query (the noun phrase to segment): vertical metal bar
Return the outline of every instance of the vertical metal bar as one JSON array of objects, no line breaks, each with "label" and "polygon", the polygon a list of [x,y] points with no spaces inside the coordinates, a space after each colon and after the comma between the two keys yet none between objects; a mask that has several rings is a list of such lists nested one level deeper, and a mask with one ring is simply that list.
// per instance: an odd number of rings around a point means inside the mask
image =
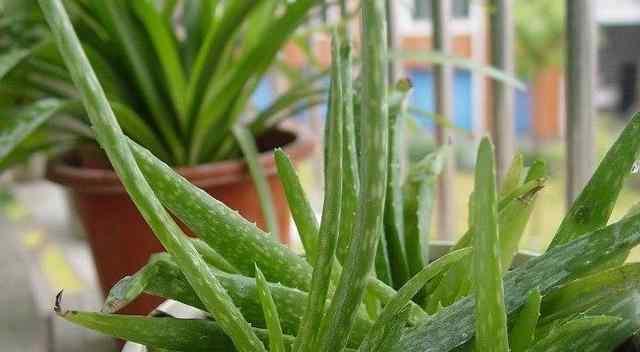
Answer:
[{"label": "vertical metal bar", "polygon": [[[443,239],[452,239],[454,234],[455,226],[453,219],[454,212],[453,181],[455,169],[454,153],[451,153],[443,169],[439,182],[437,211],[438,217],[438,238]],[[453,91],[453,72],[451,66],[445,65],[434,65],[434,78],[436,97],[435,105],[437,115],[443,119],[450,119],[453,111],[451,98]],[[451,49],[448,30],[448,24],[451,11],[449,0],[432,0],[433,42],[434,49],[448,54]],[[449,143],[451,138],[449,130],[440,124],[436,124],[435,129],[437,145],[444,145]]]},{"label": "vertical metal bar", "polygon": [[[492,126],[492,135],[496,148],[496,163],[498,180],[501,180],[509,166],[514,154],[515,142],[514,113],[514,88],[494,80],[491,85],[494,96],[492,100],[491,111],[493,121]],[[490,26],[490,56],[492,65],[508,73],[514,73],[514,34],[513,9],[513,0],[490,0],[489,12]]]},{"label": "vertical metal bar", "polygon": [[594,110],[593,96],[594,92],[595,42],[595,22],[592,1],[576,0],[566,0],[567,64],[566,94],[567,124],[566,131],[567,185],[567,204],[571,204],[587,181],[593,169],[594,155],[594,132],[593,128]]}]

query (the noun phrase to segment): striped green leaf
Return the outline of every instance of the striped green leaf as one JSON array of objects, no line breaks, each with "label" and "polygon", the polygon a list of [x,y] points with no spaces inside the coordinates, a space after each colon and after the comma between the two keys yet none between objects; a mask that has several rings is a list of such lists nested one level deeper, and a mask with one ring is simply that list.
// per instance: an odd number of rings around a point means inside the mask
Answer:
[{"label": "striped green leaf", "polygon": [[63,101],[52,99],[44,99],[18,109],[11,109],[0,111],[0,163],[3,163],[19,145],[31,135],[49,119],[55,115],[63,106]]}]

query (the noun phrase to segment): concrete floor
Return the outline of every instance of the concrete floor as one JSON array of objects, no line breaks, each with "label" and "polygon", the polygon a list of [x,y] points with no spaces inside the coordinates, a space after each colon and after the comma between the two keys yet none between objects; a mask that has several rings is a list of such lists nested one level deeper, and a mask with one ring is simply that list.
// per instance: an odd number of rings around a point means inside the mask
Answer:
[{"label": "concrete floor", "polygon": [[102,298],[99,293],[91,255],[78,227],[71,223],[64,193],[60,188],[44,180],[12,186],[16,200],[3,208],[0,214],[0,235],[4,241],[0,248],[0,286],[3,292],[0,296],[0,351],[66,352],[70,351],[117,352],[114,340],[72,325],[55,315],[52,309],[56,292],[65,289],[64,304],[67,308],[83,310],[99,310]]}]

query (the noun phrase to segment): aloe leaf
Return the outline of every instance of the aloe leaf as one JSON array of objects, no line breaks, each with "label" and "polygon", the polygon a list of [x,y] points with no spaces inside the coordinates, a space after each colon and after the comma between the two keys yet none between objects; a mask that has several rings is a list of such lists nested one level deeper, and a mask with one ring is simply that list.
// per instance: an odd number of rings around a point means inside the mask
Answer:
[{"label": "aloe leaf", "polygon": [[308,290],[312,271],[311,266],[302,258],[243,218],[236,212],[190,183],[161,161],[137,144],[130,142],[131,148],[142,171],[163,204],[169,209],[195,233],[243,274],[252,276],[254,271],[254,263],[258,264],[268,280],[304,290]]},{"label": "aloe leaf", "polygon": [[177,40],[171,26],[170,20],[162,15],[156,7],[156,4],[150,0],[138,0],[131,3],[132,8],[144,26],[153,46],[160,64],[164,77],[164,85],[169,94],[173,103],[174,109],[178,114],[179,124],[184,132],[187,126],[187,122],[185,114],[185,94],[187,87],[184,69],[181,60],[178,49]]},{"label": "aloe leaf", "polygon": [[253,135],[245,128],[238,125],[232,129],[234,136],[242,151],[254,183],[259,199],[262,212],[265,219],[268,231],[276,238],[279,238],[279,227],[275,211],[272,194],[264,171],[258,159],[259,155]]},{"label": "aloe leaf", "polygon": [[343,141],[343,110],[342,106],[343,94],[343,89],[341,73],[342,64],[339,52],[341,44],[338,36],[334,33],[332,39],[332,74],[330,98],[330,104],[328,109],[325,136],[325,156],[331,156],[325,159],[325,196],[321,221],[318,233],[318,245],[312,278],[310,293],[304,318],[296,340],[294,351],[309,351],[315,344],[324,309],[323,303],[327,298],[336,247],[340,232],[342,192]]},{"label": "aloe leaf", "polygon": [[554,238],[549,246],[551,248],[565,243],[607,224],[625,179],[631,172],[632,165],[636,161],[640,147],[640,113],[634,115],[632,119],[607,153],[588,183],[573,204],[567,215],[563,220]]},{"label": "aloe leaf", "polygon": [[[121,309],[144,293],[178,301],[199,309],[205,309],[203,304],[187,281],[174,260],[167,253],[155,254],[146,265],[133,275],[124,278],[111,289],[102,309],[103,313],[112,313]],[[266,323],[261,303],[258,299],[256,279],[239,275],[215,271],[216,277],[245,316],[254,326],[265,327]],[[282,329],[286,334],[295,334],[298,330],[304,311],[308,293],[278,284],[269,283],[269,288],[279,313]],[[356,323],[350,345],[357,345],[363,339],[371,325],[367,319],[359,316]]]},{"label": "aloe leaf", "polygon": [[508,194],[514,191],[521,183],[523,177],[524,171],[524,158],[521,153],[517,153],[514,157],[511,163],[510,167],[504,177],[502,183],[500,187],[500,194]]},{"label": "aloe leaf", "polygon": [[18,109],[0,111],[0,163],[4,162],[19,145],[23,141],[31,135],[49,119],[55,115],[63,106],[63,102],[55,99],[44,99]]},{"label": "aloe leaf", "polygon": [[238,309],[185,235],[158,200],[137,165],[125,137],[91,66],[84,53],[66,12],[60,0],[40,0],[39,3],[73,80],[79,90],[100,144],[105,150],[115,171],[119,176],[125,188],[156,236],[167,250],[176,260],[184,274],[207,308],[221,325],[222,329],[230,336],[239,351],[264,351],[264,347]]},{"label": "aloe leaf", "polygon": [[269,340],[269,352],[285,352],[284,340],[284,336],[281,325],[277,307],[271,294],[269,286],[264,276],[256,265],[256,285],[260,302],[262,306],[268,332]]},{"label": "aloe leaf", "polygon": [[452,252],[436,260],[410,279],[385,306],[381,313],[360,347],[360,351],[373,351],[378,350],[374,347],[379,345],[387,328],[388,325],[394,325],[394,319],[400,312],[422,288],[426,283],[452,264],[466,257],[471,253],[471,249],[467,248]]},{"label": "aloe leaf", "polygon": [[310,263],[314,263],[317,249],[317,237],[319,225],[314,212],[298,177],[292,162],[281,149],[276,149],[274,153],[278,174],[284,189],[286,198],[304,248]]},{"label": "aloe leaf", "polygon": [[[616,303],[622,303],[621,294],[624,292],[633,293],[640,289],[640,264],[634,263],[611,269],[573,281],[558,288],[544,297],[541,310],[542,316],[540,323],[541,326],[548,325],[557,320],[570,318],[582,314],[603,301],[615,299]],[[614,312],[602,312],[602,314],[613,315]]]},{"label": "aloe leaf", "polygon": [[[404,208],[404,220],[405,248],[410,276],[414,276],[423,269],[428,258],[428,253],[425,253],[428,246],[428,237],[430,228],[433,203],[437,182],[437,178],[442,168],[444,156],[446,155],[442,149],[428,155],[410,169],[408,176],[403,186]],[[425,298],[422,296],[420,302]]]},{"label": "aloe leaf", "polygon": [[[205,319],[180,319],[169,317],[149,317],[76,311],[72,310],[68,311],[57,307],[58,315],[68,321],[80,326],[91,329],[110,336],[142,344],[150,347],[175,351],[204,352],[220,352],[237,351],[232,341],[221,328],[218,322]],[[265,330],[253,328],[252,330],[262,341],[267,342],[268,334]],[[286,345],[291,345],[293,338],[289,336],[285,336]]]},{"label": "aloe leaf", "polygon": [[396,342],[400,339],[403,329],[409,318],[410,309],[408,304],[402,308],[393,316],[391,318],[385,319],[385,324],[378,326],[375,330],[377,337],[368,343],[363,343],[358,350],[360,352],[382,352],[389,351]]},{"label": "aloe leaf", "polygon": [[573,320],[556,328],[547,336],[528,349],[529,352],[550,352],[581,351],[603,351],[593,347],[594,341],[590,337],[601,332],[608,331],[621,322],[621,318],[606,316],[595,316],[593,317],[584,317]]},{"label": "aloe leaf", "polygon": [[203,241],[196,238],[191,239],[194,246],[198,252],[208,264],[218,269],[228,273],[237,274],[239,273],[239,270],[232,265],[223,257],[217,252]]},{"label": "aloe leaf", "polygon": [[391,272],[391,264],[389,260],[388,244],[383,231],[381,231],[379,237],[378,246],[376,252],[374,265],[376,277],[385,284],[395,288],[394,286],[393,279]]},{"label": "aloe leaf", "polygon": [[[341,103],[343,110],[343,167],[342,189],[343,197],[341,207],[341,226],[338,246],[336,254],[339,261],[343,263],[349,248],[354,232],[354,227],[357,216],[358,198],[360,190],[360,179],[356,143],[354,105],[353,67],[351,47],[351,43],[347,42],[342,47],[340,51],[342,66],[343,101]],[[350,40],[346,32],[341,34],[349,41]]]},{"label": "aloe leaf", "polygon": [[[518,194],[508,202],[500,201],[498,207],[502,203],[506,203],[499,212],[498,218],[501,231],[499,238],[500,248],[500,259],[502,268],[509,268],[513,258],[517,253],[518,247],[534,206],[537,193],[543,188],[545,180],[541,175],[545,175],[546,169],[544,163],[536,161],[531,168],[529,175],[532,179],[519,187],[512,194]],[[466,296],[471,288],[469,273],[471,269],[471,260],[465,260],[455,265],[443,275],[442,279],[430,295],[426,310],[430,313],[436,312],[440,306],[448,306],[460,298]],[[473,229],[467,232],[454,248],[470,246],[475,236]]]},{"label": "aloe leaf", "polygon": [[17,49],[4,54],[0,56],[0,80],[15,67],[19,64],[26,58],[28,58],[32,51],[25,49]]},{"label": "aloe leaf", "polygon": [[512,352],[526,352],[528,348],[534,341],[536,328],[540,314],[540,307],[542,298],[538,290],[532,290],[523,306],[514,320],[509,336],[509,344]]},{"label": "aloe leaf", "polygon": [[359,119],[363,120],[361,124],[362,142],[362,162],[360,166],[361,189],[355,231],[349,250],[343,265],[344,269],[330,307],[323,319],[319,335],[317,351],[339,351],[344,347],[351,331],[356,313],[364,295],[369,275],[372,270],[379,236],[383,223],[387,176],[388,146],[388,119],[387,100],[388,96],[387,71],[386,20],[385,1],[373,0],[362,3],[363,14],[362,38],[363,42],[362,61],[362,76],[367,78],[363,84],[362,101],[364,102]]},{"label": "aloe leaf", "polygon": [[497,198],[495,180],[495,165],[493,157],[493,147],[487,138],[484,138],[479,147],[475,178],[473,215],[475,230],[473,245],[474,251],[472,258],[472,270],[476,303],[475,311],[476,323],[475,346],[478,351],[509,351],[506,314],[505,310],[499,247],[498,230]]},{"label": "aloe leaf", "polygon": [[404,227],[402,190],[401,163],[402,145],[404,145],[404,130],[403,115],[406,110],[406,101],[412,89],[411,82],[405,79],[397,82],[391,97],[399,100],[399,104],[392,104],[389,113],[389,154],[387,188],[384,215],[384,231],[392,276],[392,282],[396,288],[401,287],[409,278],[409,270],[406,257],[404,243]]},{"label": "aloe leaf", "polygon": [[450,66],[469,70],[491,78],[495,80],[509,85],[515,88],[522,90],[526,89],[526,85],[515,77],[505,72],[494,67],[481,64],[476,61],[449,54],[436,51],[413,50],[404,50],[395,52],[390,55],[390,59],[403,61],[408,60],[436,64],[445,64]]},{"label": "aloe leaf", "polygon": [[[640,241],[640,214],[613,224],[550,250],[538,257],[531,259],[522,265],[507,273],[504,278],[505,304],[509,314],[520,308],[531,290],[538,288],[543,295],[549,292],[551,288],[563,283],[572,276],[583,274],[592,268],[594,264],[606,261],[620,252],[635,247]],[[470,296],[462,299],[445,308],[416,327],[408,330],[393,351],[412,352],[446,352],[467,342],[473,335],[473,325],[474,297]]]},{"label": "aloe leaf", "polygon": [[[314,256],[318,230],[318,224],[313,211],[293,167],[291,162],[282,151],[276,150],[275,156],[278,167],[278,172],[283,184],[292,213],[295,222],[299,230],[307,255],[312,262],[315,261]],[[387,303],[396,294],[395,290],[378,279],[370,275],[367,281],[367,291],[383,303]],[[411,303],[411,312],[410,321],[415,322],[425,319],[426,315],[420,307]],[[342,269],[339,263],[334,260],[334,270],[332,270],[332,275],[340,273]]]}]

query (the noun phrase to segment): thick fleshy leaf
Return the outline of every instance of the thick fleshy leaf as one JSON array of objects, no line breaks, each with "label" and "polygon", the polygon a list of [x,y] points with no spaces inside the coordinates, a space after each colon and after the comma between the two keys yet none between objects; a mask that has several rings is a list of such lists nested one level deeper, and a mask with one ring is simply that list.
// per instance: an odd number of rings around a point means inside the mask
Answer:
[{"label": "thick fleshy leaf", "polygon": [[410,279],[386,305],[360,347],[360,351],[374,351],[378,350],[375,346],[379,346],[384,338],[385,333],[391,327],[395,325],[395,320],[398,315],[429,280],[436,276],[451,264],[457,262],[470,254],[471,250],[468,248],[452,252],[438,259],[430,264],[416,275]]},{"label": "thick fleshy leaf", "polygon": [[262,306],[269,337],[269,352],[285,352],[284,339],[283,333],[277,307],[272,296],[269,286],[264,276],[256,265],[256,284],[259,300]]},{"label": "thick fleshy leaf", "polygon": [[550,248],[566,243],[573,239],[606,225],[613,210],[615,203],[622,188],[624,180],[631,174],[632,165],[637,159],[640,148],[640,113],[634,115],[614,144],[609,150],[588,183],[573,204],[567,215],[563,220],[556,234],[549,247]]},{"label": "thick fleshy leaf", "polygon": [[[547,251],[544,255],[531,259],[522,265],[507,273],[504,278],[505,303],[509,314],[514,312],[522,306],[531,290],[538,288],[543,295],[553,288],[573,276],[588,272],[595,264],[609,260],[618,253],[632,248],[640,243],[640,215],[636,215],[591,233],[566,244]],[[394,348],[393,352],[446,352],[467,342],[473,336],[475,299],[470,295],[445,308],[416,327],[408,330]]]},{"label": "thick fleshy leaf", "polygon": [[542,298],[538,290],[534,290],[529,295],[524,305],[515,318],[509,336],[509,344],[512,352],[526,352],[528,348],[534,341],[536,328],[540,314],[540,307]]},{"label": "thick fleshy leaf", "polygon": [[473,244],[472,269],[474,290],[476,302],[475,309],[475,346],[478,351],[509,352],[507,328],[507,318],[505,308],[499,247],[496,181],[493,148],[489,140],[485,137],[480,144],[476,166],[475,183],[473,197],[474,239]]},{"label": "thick fleshy leaf", "polygon": [[304,319],[296,339],[294,351],[311,351],[316,342],[324,310],[323,302],[327,300],[336,248],[340,234],[342,190],[343,144],[343,116],[344,112],[342,108],[343,94],[341,58],[339,52],[341,46],[339,37],[334,33],[332,40],[332,65],[330,101],[327,117],[325,136],[325,195],[323,205],[323,213],[318,234],[318,246],[315,260],[310,292]]},{"label": "thick fleshy leaf", "polygon": [[603,332],[609,331],[621,322],[621,318],[606,316],[596,316],[592,317],[584,317],[575,319],[557,327],[547,336],[537,342],[527,352],[555,352],[578,351],[591,351],[589,352],[604,351],[594,344],[593,336]]}]

